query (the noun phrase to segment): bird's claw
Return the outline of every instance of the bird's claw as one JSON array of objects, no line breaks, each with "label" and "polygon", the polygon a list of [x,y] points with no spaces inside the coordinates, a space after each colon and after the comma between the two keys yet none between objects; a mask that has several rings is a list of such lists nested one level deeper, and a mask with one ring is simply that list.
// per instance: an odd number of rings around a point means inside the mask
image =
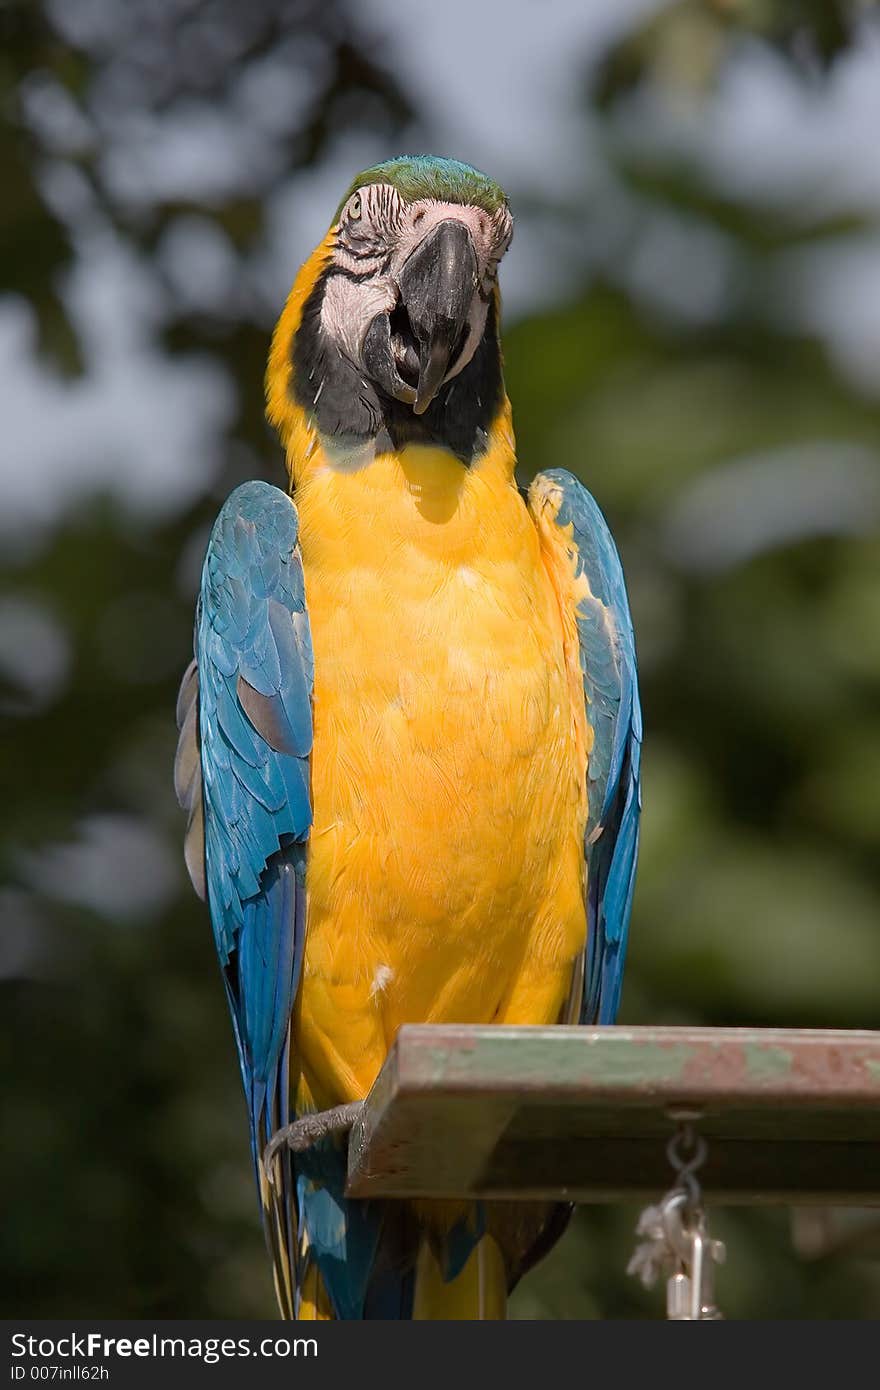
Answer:
[{"label": "bird's claw", "polygon": [[359,1101],[336,1106],[326,1110],[305,1115],[290,1124],[279,1129],[272,1136],[265,1147],[262,1158],[263,1168],[267,1181],[274,1186],[273,1169],[274,1161],[278,1153],[285,1148],[293,1152],[302,1152],[312,1147],[326,1137],[349,1132],[361,1113],[363,1102]]}]

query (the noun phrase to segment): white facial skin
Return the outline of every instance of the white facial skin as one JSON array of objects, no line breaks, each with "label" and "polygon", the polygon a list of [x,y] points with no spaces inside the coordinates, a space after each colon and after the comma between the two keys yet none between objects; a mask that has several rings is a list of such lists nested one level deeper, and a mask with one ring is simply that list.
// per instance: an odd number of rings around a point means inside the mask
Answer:
[{"label": "white facial skin", "polygon": [[459,221],[469,230],[477,260],[477,280],[468,319],[468,335],[463,349],[443,380],[449,381],[468,363],[481,339],[499,262],[511,240],[513,224],[508,208],[502,206],[493,215],[476,206],[426,199],[406,204],[392,184],[368,184],[348,200],[340,216],[332,263],[346,273],[329,277],[320,311],[323,330],[355,364],[359,364],[365,335],[376,314],[392,311],[399,300],[399,276],[408,258],[441,221]]}]

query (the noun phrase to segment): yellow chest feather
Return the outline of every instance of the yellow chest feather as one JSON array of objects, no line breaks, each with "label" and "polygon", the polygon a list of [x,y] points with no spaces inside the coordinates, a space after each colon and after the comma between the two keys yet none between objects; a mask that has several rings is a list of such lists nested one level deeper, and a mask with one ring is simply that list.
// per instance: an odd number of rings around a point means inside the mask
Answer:
[{"label": "yellow chest feather", "polygon": [[401,1021],[554,1021],[562,1007],[574,958],[584,945],[582,838],[585,814],[583,737],[572,697],[560,605],[541,556],[537,532],[515,487],[489,456],[470,470],[440,451],[412,448],[354,471],[317,468],[297,488],[306,589],[315,655],[315,730],[312,770],[314,825],[309,851],[307,945],[299,1013],[299,1049],[309,1094],[323,1103],[364,1093]]}]

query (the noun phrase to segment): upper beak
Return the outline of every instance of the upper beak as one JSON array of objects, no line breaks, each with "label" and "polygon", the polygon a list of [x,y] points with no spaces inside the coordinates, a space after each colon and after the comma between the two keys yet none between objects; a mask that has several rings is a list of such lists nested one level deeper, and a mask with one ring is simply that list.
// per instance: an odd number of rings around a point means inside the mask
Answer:
[{"label": "upper beak", "polygon": [[423,414],[443,384],[453,354],[460,345],[478,283],[477,258],[470,232],[462,222],[448,218],[438,224],[405,262],[399,277],[400,295],[418,344],[419,356],[418,384],[413,405],[414,414]]}]

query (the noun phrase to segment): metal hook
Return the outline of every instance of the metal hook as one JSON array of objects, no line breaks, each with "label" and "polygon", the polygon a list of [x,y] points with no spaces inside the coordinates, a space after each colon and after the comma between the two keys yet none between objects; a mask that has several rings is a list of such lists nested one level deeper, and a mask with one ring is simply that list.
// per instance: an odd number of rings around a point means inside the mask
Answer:
[{"label": "metal hook", "polygon": [[662,1200],[659,1210],[663,1231],[667,1244],[678,1259],[685,1263],[689,1261],[691,1240],[684,1219],[685,1211],[689,1209],[689,1195],[684,1188],[670,1190]]}]

